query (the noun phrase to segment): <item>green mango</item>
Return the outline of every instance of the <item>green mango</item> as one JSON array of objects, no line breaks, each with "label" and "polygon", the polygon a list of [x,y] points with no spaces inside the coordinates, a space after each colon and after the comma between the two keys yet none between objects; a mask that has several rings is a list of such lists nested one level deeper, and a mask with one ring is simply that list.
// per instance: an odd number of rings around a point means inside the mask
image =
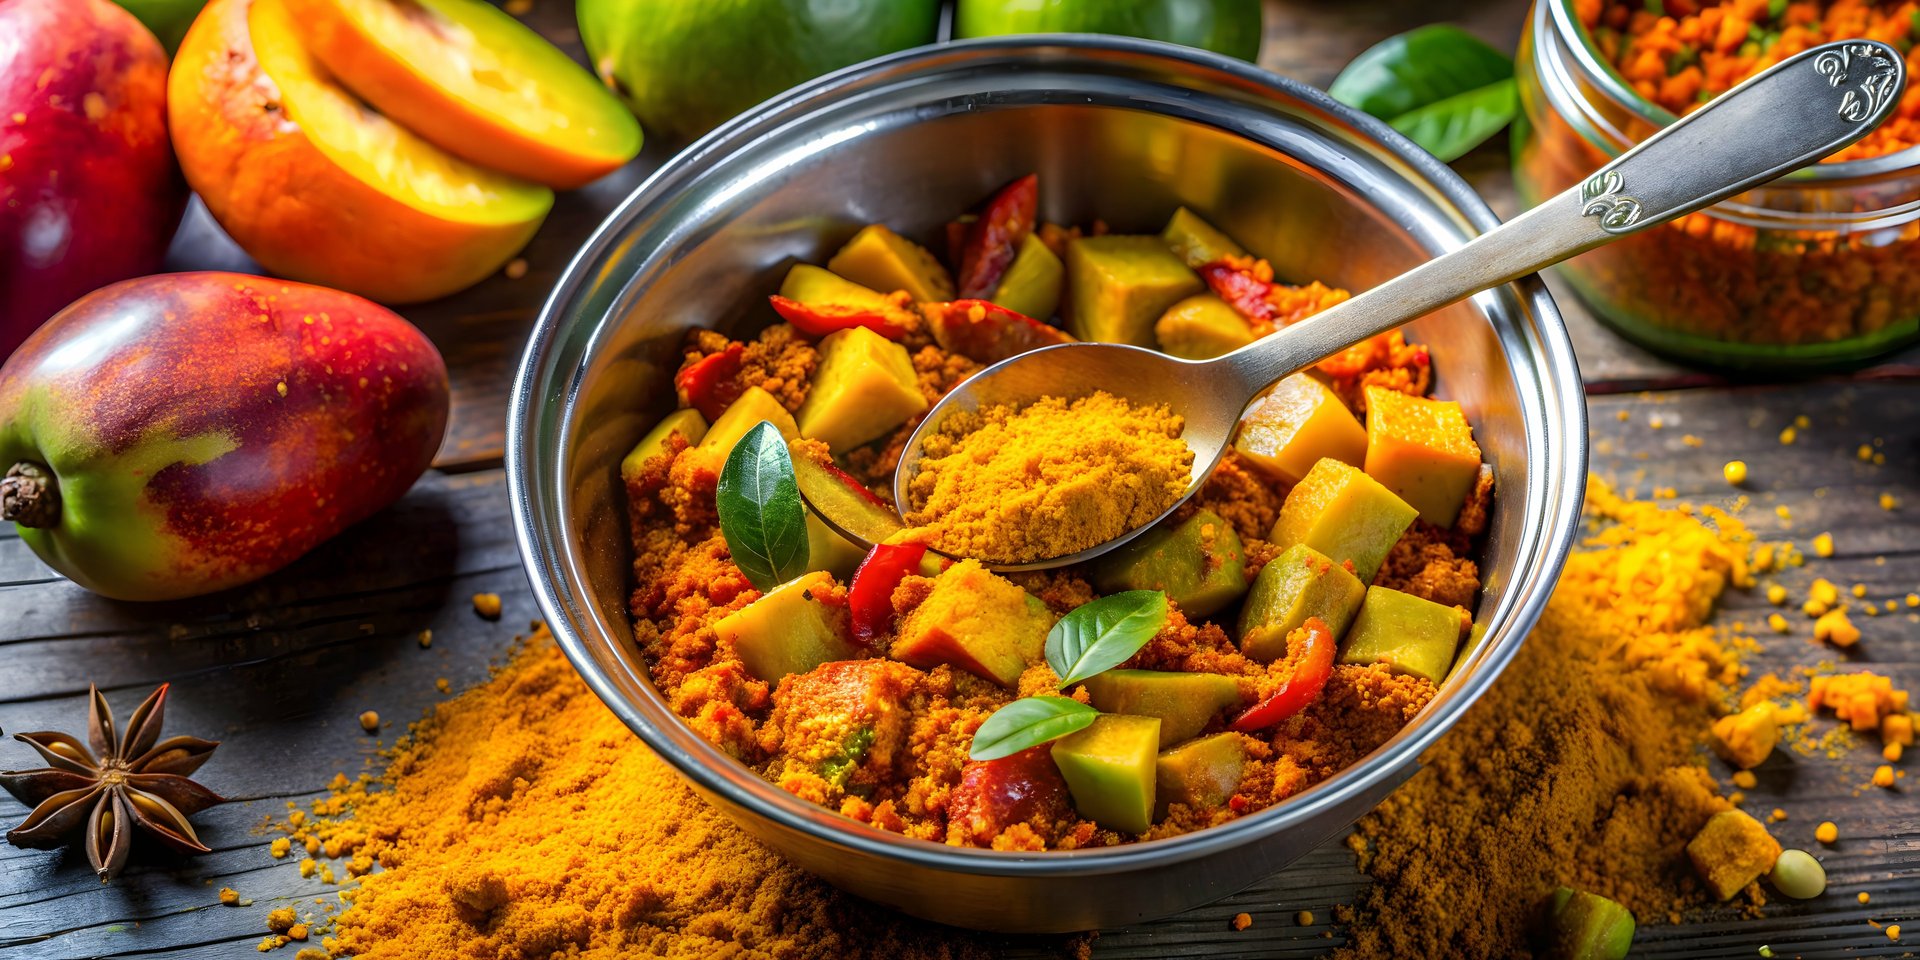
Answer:
[{"label": "green mango", "polygon": [[1094,676],[1083,682],[1092,704],[1103,713],[1155,717],[1161,721],[1159,748],[1164,748],[1199,734],[1215,716],[1242,703],[1241,687],[1233,678],[1218,674],[1127,669],[1114,669]]},{"label": "green mango", "polygon": [[1125,833],[1142,834],[1151,826],[1154,808],[1160,720],[1148,717],[1101,715],[1088,727],[1053,742],[1050,753],[1066,782],[1078,814],[1105,827]]},{"label": "green mango", "polygon": [[1444,680],[1452,665],[1466,619],[1460,610],[1385,587],[1371,586],[1343,646],[1338,662],[1350,664],[1384,663],[1397,672],[1423,677],[1437,684]]},{"label": "green mango", "polygon": [[1240,733],[1223,732],[1206,737],[1185,742],[1161,752],[1156,760],[1156,818],[1163,817],[1169,804],[1180,803],[1197,810],[1215,809],[1225,804],[1237,788],[1243,776],[1246,756]]},{"label": "green mango", "polygon": [[1257,59],[1262,37],[1262,0],[958,0],[955,36],[968,37],[1054,32],[1101,33],[1140,37],[1199,47],[1250,61]]},{"label": "green mango", "polygon": [[1160,525],[1101,558],[1092,570],[1095,587],[1104,594],[1135,590],[1161,590],[1191,619],[1205,618],[1237,601],[1248,589],[1243,542],[1231,526],[1211,510],[1201,510],[1181,523]]},{"label": "green mango", "polygon": [[1344,634],[1362,604],[1367,589],[1352,572],[1305,544],[1295,544],[1268,563],[1257,576],[1242,611],[1239,625],[1242,652],[1252,659],[1269,662],[1283,658],[1287,654],[1286,637],[1312,617],[1321,618],[1336,639]]}]

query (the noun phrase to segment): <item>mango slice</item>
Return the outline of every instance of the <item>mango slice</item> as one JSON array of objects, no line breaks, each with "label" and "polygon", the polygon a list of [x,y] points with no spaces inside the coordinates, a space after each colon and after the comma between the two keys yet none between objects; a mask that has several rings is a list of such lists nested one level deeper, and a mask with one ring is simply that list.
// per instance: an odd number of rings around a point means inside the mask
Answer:
[{"label": "mango slice", "polygon": [[1183,206],[1177,209],[1160,235],[1162,240],[1172,252],[1191,268],[1197,269],[1207,263],[1229,256],[1246,256],[1246,251],[1231,238]]},{"label": "mango slice", "polygon": [[1029,234],[1022,243],[990,301],[1025,316],[1045,321],[1057,312],[1064,280],[1064,265],[1050,248],[1035,235]]},{"label": "mango slice", "polygon": [[1233,678],[1218,674],[1128,669],[1114,669],[1094,676],[1083,682],[1092,705],[1104,713],[1155,717],[1161,721],[1159,750],[1198,735],[1219,713],[1242,704],[1240,685]]},{"label": "mango slice", "polygon": [[1185,359],[1202,360],[1226,354],[1252,343],[1255,338],[1247,321],[1225,301],[1210,293],[1202,293],[1183,299],[1168,309],[1154,325],[1154,336],[1162,351]]},{"label": "mango slice", "polygon": [[904,290],[916,301],[950,301],[954,295],[953,283],[947,270],[929,251],[880,224],[872,224],[860,230],[827,263],[827,271],[877,292]]},{"label": "mango slice", "polygon": [[1164,523],[1098,560],[1092,572],[1094,585],[1104,594],[1133,590],[1163,590],[1189,618],[1205,618],[1238,600],[1248,590],[1243,542],[1234,529],[1211,510],[1201,510],[1180,523]]},{"label": "mango slice", "polygon": [[631,450],[622,460],[620,469],[623,481],[638,477],[645,462],[665,452],[667,439],[673,433],[678,432],[692,445],[698,445],[708,432],[708,424],[698,411],[690,408],[674,410],[656,424]]},{"label": "mango slice", "polygon": [[1246,756],[1240,733],[1224,732],[1186,742],[1161,752],[1156,759],[1156,819],[1164,816],[1168,805],[1179,803],[1195,810],[1212,810],[1225,805],[1237,789],[1243,775]]},{"label": "mango slice", "polygon": [[844,608],[831,608],[816,598],[832,590],[834,577],[824,572],[813,572],[789,581],[714,624],[715,633],[733,648],[750,674],[771,684],[790,674],[807,673],[824,663],[862,658],[866,654],[849,639],[846,632]]},{"label": "mango slice", "polygon": [[1160,720],[1150,717],[1102,715],[1085,729],[1054,741],[1050,753],[1066,782],[1078,813],[1102,826],[1126,833],[1143,833],[1151,826],[1155,800]]},{"label": "mango slice", "polygon": [[844,278],[824,268],[805,263],[794,265],[783,280],[778,295],[806,304],[868,307],[876,309],[892,308],[896,304],[881,292]]},{"label": "mango slice", "polygon": [[836,452],[847,451],[884,436],[929,407],[905,348],[863,327],[853,327],[827,335],[819,344],[820,361],[808,396],[796,415],[800,434],[823,441]]},{"label": "mango slice", "polygon": [[830,573],[842,581],[850,581],[866,554],[866,549],[840,535],[825,523],[814,510],[809,509],[806,514],[809,552],[808,571],[822,571]]},{"label": "mango slice", "polygon": [[1174,303],[1202,290],[1202,281],[1155,236],[1106,235],[1069,240],[1066,255],[1069,289],[1068,327],[1077,339],[1153,347],[1153,323]]},{"label": "mango slice", "polygon": [[1361,607],[1367,588],[1346,568],[1305,544],[1294,544],[1263,567],[1256,578],[1241,613],[1239,624],[1242,652],[1250,658],[1267,663],[1287,656],[1287,636],[1313,616],[1324,621],[1336,639],[1343,636]]},{"label": "mango slice", "polygon": [[1417,515],[1416,510],[1358,468],[1332,458],[1321,458],[1289,493],[1268,540],[1283,548],[1305,543],[1337,562],[1351,562],[1354,574],[1363,582],[1370,582],[1389,552]]},{"label": "mango slice", "polygon": [[1385,587],[1373,586],[1369,589],[1342,647],[1339,662],[1349,664],[1384,664],[1397,673],[1423,677],[1439,685],[1451,668],[1461,635],[1469,620],[1458,608],[1446,606]]},{"label": "mango slice", "polygon": [[1235,442],[1236,449],[1254,465],[1289,483],[1298,483],[1322,458],[1331,458],[1356,467],[1362,466],[1368,454],[1368,433],[1344,404],[1323,382],[1304,372],[1288,376],[1257,401],[1244,413]]},{"label": "mango slice", "polygon": [[1047,635],[1056,620],[1044,604],[1017,585],[986,570],[978,561],[967,559],[955,564],[935,580],[931,593],[900,622],[889,657],[923,669],[947,663],[1011,689],[1017,685],[1021,673],[1042,658]]},{"label": "mango slice", "polygon": [[786,439],[791,440],[799,436],[799,430],[794,418],[776,398],[760,387],[749,387],[715,420],[698,446],[683,456],[698,458],[697,462],[718,476],[733,448],[745,434],[762,421],[771,421]]},{"label": "mango slice", "polygon": [[1619,903],[1599,895],[1560,886],[1547,899],[1543,907],[1543,929],[1536,938],[1536,957],[1540,960],[1625,960],[1629,953],[1636,925],[1631,913]]},{"label": "mango slice", "polygon": [[1368,386],[1365,392],[1367,408],[1365,471],[1417,509],[1421,519],[1440,527],[1451,527],[1478,477],[1482,453],[1473,438],[1470,425],[1458,403],[1412,396],[1382,387]]}]

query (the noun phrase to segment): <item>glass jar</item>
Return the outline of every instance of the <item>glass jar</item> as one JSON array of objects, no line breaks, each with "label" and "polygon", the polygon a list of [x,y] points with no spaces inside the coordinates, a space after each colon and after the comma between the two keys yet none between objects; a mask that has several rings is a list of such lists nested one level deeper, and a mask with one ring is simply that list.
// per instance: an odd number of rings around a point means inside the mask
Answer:
[{"label": "glass jar", "polygon": [[[1721,367],[1805,371],[1852,366],[1920,339],[1920,151],[1919,147],[1877,157],[1818,165],[1683,218],[1581,255],[1557,268],[1593,313],[1626,338],[1668,356]],[[1603,59],[1574,14],[1572,0],[1535,0],[1516,65],[1522,112],[1514,127],[1513,170],[1519,200],[1529,207],[1576,184],[1675,117],[1633,90]]]}]

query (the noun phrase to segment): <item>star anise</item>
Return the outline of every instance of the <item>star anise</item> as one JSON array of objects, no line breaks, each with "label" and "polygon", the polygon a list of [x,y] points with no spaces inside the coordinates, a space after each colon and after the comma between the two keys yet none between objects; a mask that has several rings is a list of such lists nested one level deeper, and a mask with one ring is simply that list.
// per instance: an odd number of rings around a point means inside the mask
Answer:
[{"label": "star anise", "polygon": [[83,829],[88,860],[103,882],[113,879],[128,861],[135,825],[171,849],[185,854],[210,852],[198,839],[188,817],[226,800],[187,777],[208,759],[219,743],[186,736],[159,739],[168,687],[163,684],[135,710],[123,735],[116,727],[111,708],[96,688],[90,687],[89,749],[73,736],[54,732],[20,733],[14,738],[36,749],[51,766],[27,771],[0,771],[0,786],[34,810],[5,837],[9,843],[23,848],[56,849],[74,833]]}]

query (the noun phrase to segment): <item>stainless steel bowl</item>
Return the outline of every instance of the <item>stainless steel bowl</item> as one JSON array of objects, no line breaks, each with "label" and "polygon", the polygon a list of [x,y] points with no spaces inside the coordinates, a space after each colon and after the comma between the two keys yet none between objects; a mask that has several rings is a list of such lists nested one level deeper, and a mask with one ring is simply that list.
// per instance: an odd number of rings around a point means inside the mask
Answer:
[{"label": "stainless steel bowl", "polygon": [[1575,534],[1585,475],[1585,405],[1572,350],[1548,292],[1533,278],[1416,322],[1410,334],[1431,346],[1443,394],[1464,404],[1497,477],[1498,495],[1483,567],[1486,587],[1473,644],[1428,710],[1397,737],[1346,771],[1268,810],[1192,835],[1107,849],[1025,854],[954,848],[880,832],[785,794],[687,728],[653,687],[627,620],[630,550],[617,461],[674,400],[670,382],[684,333],[696,325],[741,332],[766,321],[765,300],[792,261],[820,262],[861,225],[879,220],[910,235],[935,236],[946,219],[1018,174],[1040,173],[1045,217],[1064,224],[1103,219],[1119,231],[1154,231],[1184,203],[1270,259],[1282,277],[1364,289],[1462,242],[1497,219],[1454,173],[1384,126],[1309,88],[1223,57],[1148,41],[1079,36],[995,39],[924,48],[858,65],[773,99],[691,146],[628,198],[578,254],[547,303],[518,371],[509,419],[507,466],[518,541],[538,599],[566,653],[599,697],[720,811],[793,861],[854,893],[934,921],[1005,932],[1062,932],[1120,925],[1171,914],[1242,889],[1343,830],[1415,770],[1418,757],[1497,676],[1539,614]]}]

